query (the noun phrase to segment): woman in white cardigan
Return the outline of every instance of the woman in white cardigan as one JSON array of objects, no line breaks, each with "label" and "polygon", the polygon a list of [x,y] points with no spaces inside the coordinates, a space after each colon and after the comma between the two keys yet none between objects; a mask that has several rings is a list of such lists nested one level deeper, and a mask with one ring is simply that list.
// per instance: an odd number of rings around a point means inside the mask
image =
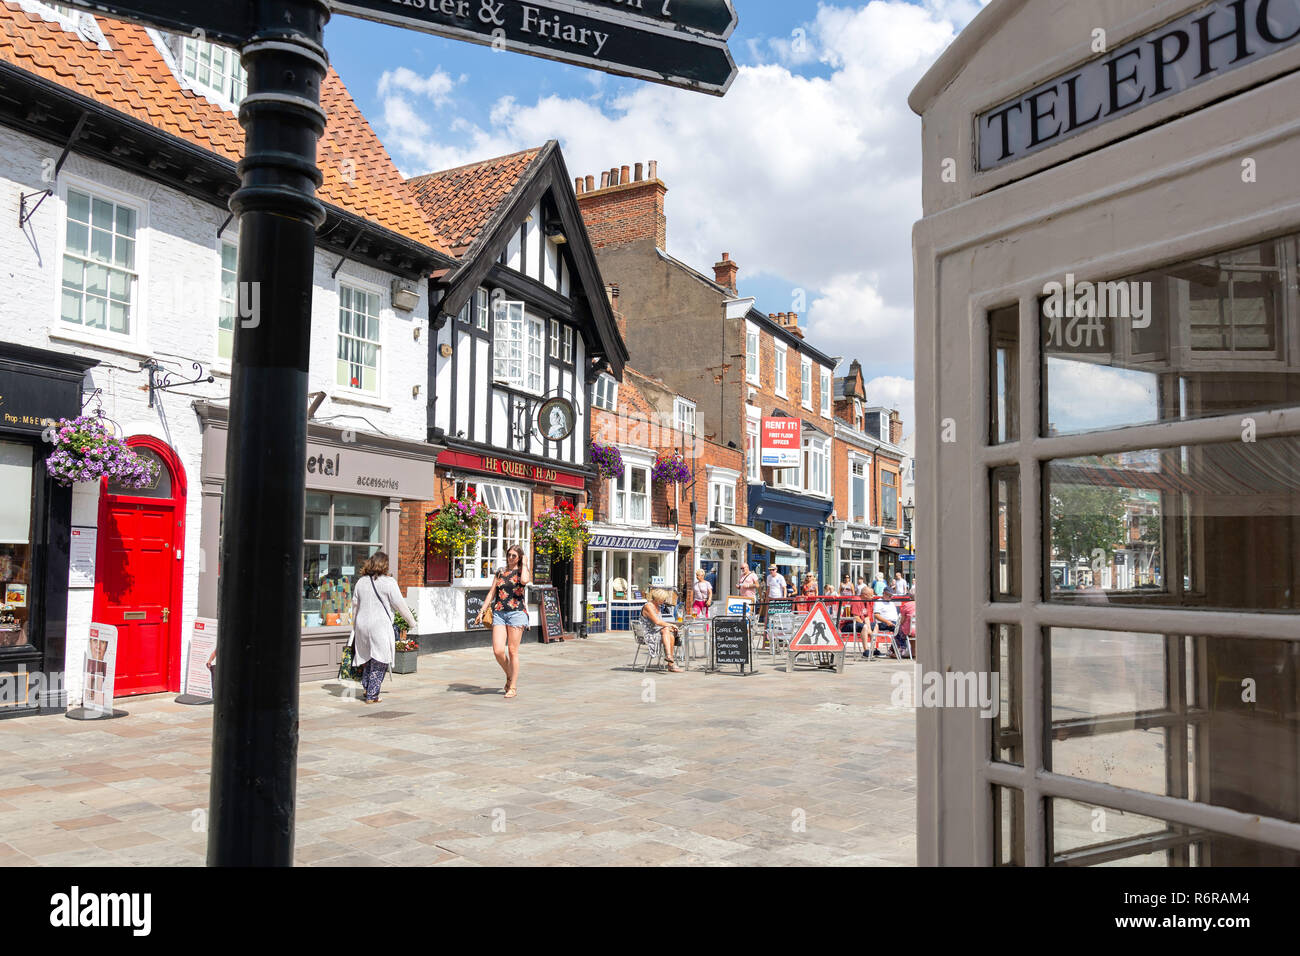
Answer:
[{"label": "woman in white cardigan", "polygon": [[357,666],[364,665],[362,680],[367,704],[380,702],[379,692],[385,675],[395,656],[394,612],[400,613],[412,628],[416,623],[395,581],[389,574],[389,562],[387,554],[379,550],[363,566],[361,576],[354,585],[352,593],[354,661]]}]

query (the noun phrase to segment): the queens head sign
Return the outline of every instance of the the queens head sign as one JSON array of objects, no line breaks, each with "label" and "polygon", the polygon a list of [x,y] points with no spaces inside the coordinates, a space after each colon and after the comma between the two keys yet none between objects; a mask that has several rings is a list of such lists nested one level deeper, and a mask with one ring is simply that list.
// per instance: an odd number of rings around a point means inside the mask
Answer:
[{"label": "the queens head sign", "polygon": [[976,117],[977,157],[980,171],[1000,167],[1136,111],[1288,47],[1300,44],[1300,0],[1217,0],[1094,59]]}]

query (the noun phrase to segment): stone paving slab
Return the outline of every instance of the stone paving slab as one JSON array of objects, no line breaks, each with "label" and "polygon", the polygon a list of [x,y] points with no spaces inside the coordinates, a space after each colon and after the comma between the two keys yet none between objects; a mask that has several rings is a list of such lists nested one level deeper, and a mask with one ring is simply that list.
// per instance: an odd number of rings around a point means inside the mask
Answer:
[{"label": "stone paving slab", "polygon": [[[603,634],[589,640],[544,646],[526,643],[519,698],[503,699],[501,673],[486,648],[422,657],[417,674],[391,678],[378,705],[362,705],[353,685],[332,681],[302,685],[296,862],[314,866],[594,865],[912,865],[915,860],[915,721],[913,711],[890,707],[891,676],[912,663],[851,661],[842,675],[810,669],[788,675],[762,658],[755,676],[647,673],[629,668],[633,647],[630,637]],[[170,695],[118,702],[131,716],[101,726],[46,716],[0,722],[0,867],[51,865],[87,866],[203,865],[212,708],[178,706]]]}]

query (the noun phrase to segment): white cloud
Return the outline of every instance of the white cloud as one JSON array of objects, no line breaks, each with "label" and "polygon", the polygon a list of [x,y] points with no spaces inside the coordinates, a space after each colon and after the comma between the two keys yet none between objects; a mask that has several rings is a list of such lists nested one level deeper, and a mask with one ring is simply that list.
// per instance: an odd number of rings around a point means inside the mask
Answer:
[{"label": "white cloud", "polygon": [[430,100],[438,107],[447,103],[454,88],[459,84],[465,81],[466,77],[454,78],[443,70],[439,69],[428,75],[421,75],[406,67],[399,67],[393,70],[386,71],[381,75],[378,86],[378,93],[386,100],[398,97],[402,93],[407,93]]},{"label": "white cloud", "polygon": [[868,406],[881,406],[899,411],[903,426],[904,435],[912,434],[915,430],[914,384],[912,379],[895,376],[876,377],[865,382],[866,397]]},{"label": "white cloud", "polygon": [[[740,265],[741,294],[749,277],[778,278],[815,292],[807,316],[810,342],[827,352],[879,368],[882,361],[904,382],[913,374],[911,225],[921,214],[921,127],[905,100],[920,77],[982,5],[981,0],[874,0],[858,8],[820,4],[810,22],[792,22],[789,34],[749,41],[759,65],[743,67],[726,97],[719,99],[646,84],[616,98],[546,95],[530,103],[518,96],[498,100],[485,124],[466,121],[433,129],[389,102],[416,96],[420,83],[390,81],[380,131],[403,170],[420,174],[559,139],[574,176],[655,158],[668,187],[668,243],[670,252],[705,272],[725,248]],[[820,75],[800,75],[799,67],[816,59]],[[758,302],[763,311],[789,310],[789,304]]]}]

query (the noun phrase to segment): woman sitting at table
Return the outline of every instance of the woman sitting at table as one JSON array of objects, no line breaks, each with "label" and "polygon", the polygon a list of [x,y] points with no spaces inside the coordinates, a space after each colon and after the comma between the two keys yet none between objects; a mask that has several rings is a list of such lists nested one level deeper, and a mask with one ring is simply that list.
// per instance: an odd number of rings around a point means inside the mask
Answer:
[{"label": "woman sitting at table", "polygon": [[653,648],[656,642],[661,641],[665,651],[666,669],[673,673],[680,673],[681,669],[676,666],[674,659],[674,648],[677,636],[677,626],[663,617],[663,607],[676,607],[678,598],[676,592],[661,588],[652,588],[648,594],[648,598],[641,610],[641,618],[645,627],[648,645]]}]

